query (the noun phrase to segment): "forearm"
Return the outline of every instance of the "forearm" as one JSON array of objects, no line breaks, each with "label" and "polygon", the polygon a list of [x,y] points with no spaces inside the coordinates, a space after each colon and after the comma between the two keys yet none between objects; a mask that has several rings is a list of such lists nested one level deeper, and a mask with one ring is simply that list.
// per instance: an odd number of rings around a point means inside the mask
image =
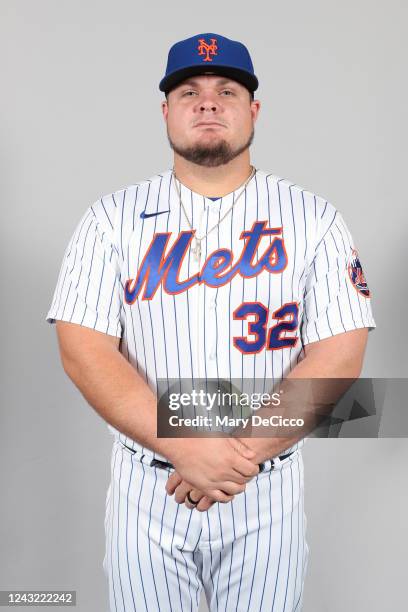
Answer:
[{"label": "forearm", "polygon": [[[252,436],[248,436],[244,431],[236,433],[237,437],[256,452],[256,460],[260,462],[279,455],[309,434],[322,420],[326,416],[330,414],[339,398],[343,395],[359,375],[361,368],[361,356],[357,355],[352,358],[346,353],[339,352],[335,355],[326,355],[324,351],[316,351],[309,354],[293,368],[280,386],[281,390],[291,389],[291,383],[298,378],[299,382],[292,384],[291,399],[287,393],[287,401],[283,400],[280,406],[262,408],[255,413],[260,416],[267,418],[273,415],[280,415],[303,419],[305,424],[301,427],[281,427],[263,426],[252,429]],[[280,397],[285,398],[285,391]],[[304,378],[304,383],[299,381]]]},{"label": "forearm", "polygon": [[156,396],[134,367],[126,360],[117,348],[104,345],[103,347],[96,345],[81,347],[81,352],[76,351],[74,355],[64,355],[63,360],[64,370],[81,392],[87,401],[103,419],[124,434],[142,445],[167,456],[175,440],[161,438],[157,438],[157,419]]},{"label": "forearm", "polygon": [[[326,394],[325,384],[318,385],[318,391],[324,398],[318,397],[318,410],[327,409],[327,400],[326,396],[331,394],[335,397],[339,397],[359,374],[360,365],[358,360],[352,359],[343,351],[329,357],[326,353],[312,350],[303,361],[299,362],[282,383],[280,387],[286,392],[294,379],[306,379],[304,384],[300,383],[301,387],[295,387],[294,400],[295,405],[299,407],[299,412],[305,419],[305,427],[290,430],[294,434],[282,437],[282,428],[266,427],[252,431],[256,437],[248,436],[247,430],[240,428],[234,431],[234,436],[255,452],[252,460],[256,465],[267,459],[281,455],[283,451],[291,447],[311,431],[316,423],[316,416],[310,408],[309,398],[302,392],[306,389],[308,380],[319,378],[327,379],[330,394]],[[169,480],[169,492],[176,492],[176,501],[178,489],[180,492],[179,503],[184,501],[186,492],[192,488],[178,474],[174,473]],[[285,401],[282,406],[275,407],[267,406],[256,411],[257,415],[267,418],[273,415],[280,415],[285,410]],[[210,496],[205,497],[202,491],[194,490],[193,500],[202,499],[197,508],[201,510],[206,510],[214,503]],[[286,405],[293,417],[293,398]],[[306,406],[310,409],[306,412]]]}]

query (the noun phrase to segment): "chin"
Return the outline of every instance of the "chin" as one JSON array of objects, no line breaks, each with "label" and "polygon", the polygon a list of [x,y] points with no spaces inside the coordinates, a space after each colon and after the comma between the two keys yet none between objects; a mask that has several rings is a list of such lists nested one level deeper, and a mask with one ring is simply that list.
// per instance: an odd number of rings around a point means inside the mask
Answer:
[{"label": "chin", "polygon": [[197,147],[214,145],[212,146],[217,147],[223,144],[230,146],[230,143],[226,139],[219,136],[215,134],[209,134],[199,138],[192,142],[190,146]]}]

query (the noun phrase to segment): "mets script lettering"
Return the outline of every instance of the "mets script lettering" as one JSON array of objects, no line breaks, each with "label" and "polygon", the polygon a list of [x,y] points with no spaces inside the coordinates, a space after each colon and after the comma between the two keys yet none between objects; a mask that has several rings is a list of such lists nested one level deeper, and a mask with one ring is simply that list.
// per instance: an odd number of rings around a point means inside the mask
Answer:
[{"label": "mets script lettering", "polygon": [[[234,255],[230,249],[222,248],[212,252],[205,261],[200,271],[189,278],[183,280],[179,278],[179,272],[184,258],[188,252],[196,230],[181,231],[168,252],[167,248],[172,232],[155,233],[139,268],[135,279],[128,279],[125,284],[125,302],[131,305],[143,291],[142,300],[149,300],[153,298],[160,284],[168,294],[177,294],[185,291],[197,283],[203,283],[210,287],[219,287],[228,283],[238,274],[247,278],[255,277],[265,270],[271,273],[282,273],[287,264],[287,257],[281,227],[273,228],[267,228],[267,221],[255,221],[249,231],[243,231],[239,239],[244,241],[242,252],[238,260],[233,264]],[[264,236],[275,236],[256,263],[252,262],[261,240]]]}]

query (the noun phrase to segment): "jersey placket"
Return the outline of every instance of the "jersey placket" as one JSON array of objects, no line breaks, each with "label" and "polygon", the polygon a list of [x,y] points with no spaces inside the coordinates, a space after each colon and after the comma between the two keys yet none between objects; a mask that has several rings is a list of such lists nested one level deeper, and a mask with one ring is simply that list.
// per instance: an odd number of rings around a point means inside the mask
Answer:
[{"label": "jersey placket", "polygon": [[[198,301],[199,299],[199,356],[199,376],[202,378],[217,378],[216,316],[216,306],[215,302],[216,292],[216,288],[210,287],[204,283],[200,283]],[[204,213],[201,218],[200,228],[196,231],[200,237],[204,235],[219,221],[219,200],[213,201],[207,199]],[[200,264],[201,269],[208,257],[212,252],[218,249],[218,231],[216,227],[202,242],[202,252]]]}]

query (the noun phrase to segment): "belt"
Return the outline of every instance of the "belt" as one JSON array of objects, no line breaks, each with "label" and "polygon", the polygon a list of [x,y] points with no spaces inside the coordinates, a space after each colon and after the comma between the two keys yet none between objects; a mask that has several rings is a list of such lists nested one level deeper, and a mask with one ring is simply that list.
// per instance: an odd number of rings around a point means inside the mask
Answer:
[{"label": "belt", "polygon": [[[151,467],[156,467],[169,470],[171,469],[175,469],[172,463],[157,459],[150,459],[144,454],[140,453],[134,449],[126,445],[122,442],[119,443],[135,455],[141,454],[138,458],[141,462],[145,463]],[[266,460],[259,464],[259,472],[262,472],[268,469],[272,470],[279,466],[282,461],[292,455],[296,451],[290,451],[292,452],[283,455]]]},{"label": "belt", "polygon": [[259,471],[261,472],[268,468],[268,469],[272,470],[276,467],[285,459],[292,455],[295,451],[291,451],[291,452],[265,461],[259,464]]}]

